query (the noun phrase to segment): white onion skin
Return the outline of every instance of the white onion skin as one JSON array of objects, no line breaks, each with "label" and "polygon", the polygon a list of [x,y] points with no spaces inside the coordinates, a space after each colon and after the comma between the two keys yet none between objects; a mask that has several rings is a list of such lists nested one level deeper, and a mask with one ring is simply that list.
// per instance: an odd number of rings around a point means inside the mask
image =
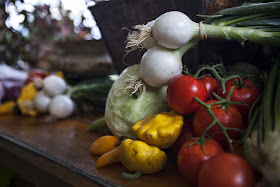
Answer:
[{"label": "white onion skin", "polygon": [[57,119],[61,119],[69,117],[73,112],[74,110],[74,104],[73,102],[68,96],[64,95],[56,95],[51,101],[49,105],[49,109],[48,110],[50,115],[56,117]]},{"label": "white onion skin", "polygon": [[[158,44],[152,36],[149,37],[142,42],[142,46],[143,45],[145,49],[149,49],[157,45],[158,45]],[[155,20],[153,20],[149,22],[145,25],[152,28],[154,26]]]},{"label": "white onion skin", "polygon": [[140,72],[141,76],[145,83],[149,85],[154,87],[158,87],[167,86],[170,80],[174,77],[182,73],[182,65],[181,56],[177,55],[170,50],[160,46],[155,46],[145,52],[145,53],[142,57],[140,65]]},{"label": "white onion skin", "polygon": [[43,91],[41,91],[35,96],[34,101],[34,106],[36,110],[40,113],[44,113],[43,114],[48,112],[48,108],[51,101],[51,98]]},{"label": "white onion skin", "polygon": [[158,44],[154,39],[153,37],[149,37],[143,41],[142,44],[145,49],[149,49],[153,47],[158,45]]},{"label": "white onion skin", "polygon": [[165,13],[158,17],[155,22],[152,28],[152,37],[156,40],[158,44],[164,47],[171,49],[176,49],[182,47],[192,39],[193,39],[199,30],[198,24],[192,21],[188,16],[181,12],[177,11],[172,11]]},{"label": "white onion skin", "polygon": [[52,97],[57,95],[61,94],[66,91],[67,87],[65,80],[60,77],[56,75],[50,75],[45,78],[44,77],[43,84],[43,89],[46,93]]}]

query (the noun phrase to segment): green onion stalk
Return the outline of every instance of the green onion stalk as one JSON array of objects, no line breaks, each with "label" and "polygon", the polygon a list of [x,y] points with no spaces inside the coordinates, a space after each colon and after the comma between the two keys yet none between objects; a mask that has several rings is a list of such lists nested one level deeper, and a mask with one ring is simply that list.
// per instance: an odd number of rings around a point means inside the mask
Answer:
[{"label": "green onion stalk", "polygon": [[[247,40],[252,42],[274,46],[279,47],[280,45],[280,1],[252,1],[252,2],[243,4],[243,5],[236,7],[224,9],[215,14],[211,16],[206,16],[198,15],[207,18],[204,22],[204,26],[207,34],[210,38],[220,38],[236,40],[242,44]],[[218,26],[221,29],[217,29]]]},{"label": "green onion stalk", "polygon": [[270,69],[269,76],[263,91],[260,105],[258,107],[254,112],[250,119],[248,128],[243,138],[244,150],[244,156],[248,161],[251,166],[262,174],[262,179],[259,186],[280,186],[280,120],[280,58],[277,58]]}]

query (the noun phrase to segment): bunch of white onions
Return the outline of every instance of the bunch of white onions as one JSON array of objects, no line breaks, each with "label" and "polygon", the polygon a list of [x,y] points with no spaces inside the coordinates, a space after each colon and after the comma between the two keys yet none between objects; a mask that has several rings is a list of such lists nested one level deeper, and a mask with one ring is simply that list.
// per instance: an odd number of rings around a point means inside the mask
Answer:
[{"label": "bunch of white onions", "polygon": [[41,87],[42,88],[36,96],[34,100],[34,106],[37,111],[42,114],[48,114],[58,119],[66,118],[67,117],[71,115],[74,109],[74,104],[70,97],[68,95],[64,95],[67,90],[67,85],[64,79],[56,75],[49,75],[40,82],[41,85],[37,85],[37,87]]},{"label": "bunch of white onions", "polygon": [[[133,27],[135,31],[128,33],[126,47],[127,52],[140,48],[144,48],[148,49],[141,59],[140,66],[141,77],[145,82],[151,86],[157,87],[166,86],[171,78],[182,73],[182,63],[181,58],[187,50],[197,44],[198,40],[203,40],[209,38],[217,38],[237,41],[243,44],[246,40],[262,44],[266,44],[280,47],[280,38],[271,32],[264,31],[260,29],[255,29],[251,27],[237,27],[209,24],[197,23],[192,21],[188,16],[181,12],[177,11],[171,11],[163,14],[154,20],[144,25],[137,25]],[[252,7],[257,10],[259,9],[268,11],[271,10],[275,10],[280,6],[280,2],[273,2],[271,3],[266,3],[259,7]],[[244,5],[240,7],[244,11],[249,8]],[[247,5],[251,7],[256,5]],[[240,8],[236,11],[240,12]]]},{"label": "bunch of white onions", "polygon": [[147,84],[154,87],[160,87],[168,85],[169,81],[174,77],[182,73],[183,66],[182,61],[182,57],[186,52],[187,50],[196,45],[198,41],[197,39],[191,40],[196,33],[189,30],[185,32],[187,27],[188,30],[190,23],[193,27],[197,27],[186,15],[180,12],[176,11],[172,11],[162,15],[155,20],[152,21],[145,25],[136,25],[134,28],[141,32],[134,32],[130,33],[127,37],[127,42],[126,49],[129,51],[134,50],[138,48],[144,47],[148,49],[143,56],[141,60],[140,67],[140,71],[141,77],[144,81]]}]

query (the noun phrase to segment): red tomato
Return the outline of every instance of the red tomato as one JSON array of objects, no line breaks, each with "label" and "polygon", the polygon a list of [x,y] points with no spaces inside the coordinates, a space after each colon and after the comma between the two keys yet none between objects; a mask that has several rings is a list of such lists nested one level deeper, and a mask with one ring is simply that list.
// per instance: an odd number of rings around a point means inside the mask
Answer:
[{"label": "red tomato", "polygon": [[234,105],[240,112],[241,113],[244,120],[246,121],[248,117],[250,109],[252,105],[258,97],[260,95],[260,91],[258,87],[253,82],[248,80],[244,80],[245,82],[244,86],[240,87],[237,86],[237,83],[235,79],[232,80],[228,81],[227,81],[225,85],[226,87],[226,91],[223,95],[221,88],[218,89],[217,94],[224,98],[227,96],[232,86],[235,86],[233,90],[232,94],[230,98],[231,101],[235,101],[244,103],[248,104],[247,106],[243,105]]},{"label": "red tomato", "polygon": [[198,79],[201,81],[205,84],[207,91],[207,96],[206,101],[210,100],[212,97],[213,99],[213,97],[212,93],[215,92],[215,94],[220,86],[219,85],[219,84],[215,78],[209,75],[206,75]]},{"label": "red tomato", "polygon": [[205,150],[203,150],[203,147],[199,144],[192,144],[196,141],[192,139],[184,143],[179,152],[177,156],[177,166],[180,174],[191,184],[195,186],[197,185],[197,181],[198,173],[200,168],[203,163],[214,155],[223,153],[224,151],[221,145],[216,141],[212,139],[210,139],[204,144],[205,146]]},{"label": "red tomato", "polygon": [[184,126],[183,124],[182,130],[179,136],[172,146],[171,149],[176,153],[178,153],[180,149],[185,142],[189,140],[189,138],[190,138],[194,136],[193,133],[193,129],[192,122],[193,124],[193,119],[185,119],[184,122]]},{"label": "red tomato", "polygon": [[48,74],[49,76],[49,73],[43,70],[39,69],[35,69],[31,71],[28,76],[27,81],[26,79],[25,83],[33,82],[35,78],[42,78],[42,79],[46,77]]},{"label": "red tomato", "polygon": [[171,80],[168,85],[167,92],[167,100],[168,104],[172,110],[183,115],[187,115],[194,114],[197,109],[198,109],[200,105],[192,98],[197,97],[204,102],[207,96],[207,91],[205,85],[200,81],[190,76],[186,75],[179,75],[171,79]]},{"label": "red tomato", "polygon": [[211,187],[251,187],[255,186],[256,178],[253,171],[247,162],[241,157],[235,154],[227,153],[223,153],[210,158],[210,159],[203,163],[200,169],[198,177],[198,187],[206,187],[204,186]]},{"label": "red tomato", "polygon": [[[240,113],[234,106],[230,105],[228,109],[226,111],[225,107],[219,107],[222,105],[215,105],[211,107],[211,110],[216,117],[221,123],[224,127],[235,128],[242,130],[244,128],[243,124],[243,120],[242,117]],[[206,110],[202,107],[200,107],[198,111],[197,111],[195,115],[193,124],[194,134],[196,136],[200,136],[205,129],[211,124],[213,120]],[[225,148],[228,144],[228,142],[222,131],[219,126],[216,124],[206,132],[209,136],[214,135],[213,138],[223,145]],[[239,138],[240,133],[236,131],[227,131],[228,134],[230,138],[234,140],[238,140]],[[218,100],[211,100],[205,103],[211,103],[218,102]]]}]

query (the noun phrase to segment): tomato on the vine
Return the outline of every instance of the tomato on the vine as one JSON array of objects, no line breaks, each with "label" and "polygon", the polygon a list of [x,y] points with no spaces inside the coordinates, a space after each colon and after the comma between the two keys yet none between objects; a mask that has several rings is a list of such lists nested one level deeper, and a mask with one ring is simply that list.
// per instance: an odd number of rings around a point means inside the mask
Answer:
[{"label": "tomato on the vine", "polygon": [[232,86],[235,86],[233,90],[231,95],[230,100],[247,104],[248,105],[240,105],[238,104],[234,105],[240,112],[241,113],[244,120],[246,121],[248,117],[250,109],[252,105],[256,100],[260,94],[260,91],[256,84],[251,81],[247,80],[248,79],[242,80],[240,82],[235,79],[234,79],[227,81],[225,85],[226,86],[226,90],[223,94],[221,88],[218,89],[217,94],[224,98],[226,98]]},{"label": "tomato on the vine", "polygon": [[186,75],[181,74],[173,78],[172,78],[168,85],[167,92],[167,101],[170,108],[176,112],[181,114],[184,115],[189,115],[194,114],[199,107],[200,105],[192,98],[197,97],[201,100],[205,102],[207,95],[207,91],[205,86],[204,83],[193,77]]},{"label": "tomato on the vine", "polygon": [[[242,117],[240,113],[233,105],[229,105],[229,107],[227,108],[218,104],[219,105],[215,105],[211,106],[211,110],[216,117],[221,123],[224,127],[233,128],[235,128],[241,130],[244,128],[243,121]],[[206,128],[211,124],[213,120],[207,111],[202,107],[200,107],[198,111],[195,114],[193,125],[194,135],[197,136],[201,136],[201,135]],[[216,124],[206,132],[211,137],[213,134],[213,139],[217,140],[219,142],[225,147],[229,144],[225,136],[222,132],[222,129],[217,125],[219,124]],[[234,140],[238,140],[240,135],[240,132],[231,130],[226,131],[230,138]],[[206,104],[218,102],[218,100],[210,100],[206,102]]]},{"label": "tomato on the vine", "polygon": [[207,90],[207,96],[206,101],[212,99],[210,98],[214,98],[213,97],[212,93],[214,92],[216,93],[219,87],[220,87],[218,82],[215,78],[210,75],[207,75],[200,77],[198,80],[202,81],[205,85]]},{"label": "tomato on the vine", "polygon": [[202,164],[207,160],[213,156],[219,154],[223,153],[224,151],[221,145],[216,141],[212,139],[209,139],[204,145],[204,150],[201,144],[196,143],[196,141],[192,139],[188,140],[190,141],[185,142],[179,151],[179,152],[177,156],[177,166],[180,174],[185,178],[187,182],[195,186],[196,186],[197,182],[198,173]]},{"label": "tomato on the vine", "polygon": [[209,159],[203,163],[199,171],[198,178],[198,187],[227,187],[251,187],[255,186],[256,178],[252,169],[246,161],[242,157],[235,154],[229,153],[223,153],[214,156]]}]

